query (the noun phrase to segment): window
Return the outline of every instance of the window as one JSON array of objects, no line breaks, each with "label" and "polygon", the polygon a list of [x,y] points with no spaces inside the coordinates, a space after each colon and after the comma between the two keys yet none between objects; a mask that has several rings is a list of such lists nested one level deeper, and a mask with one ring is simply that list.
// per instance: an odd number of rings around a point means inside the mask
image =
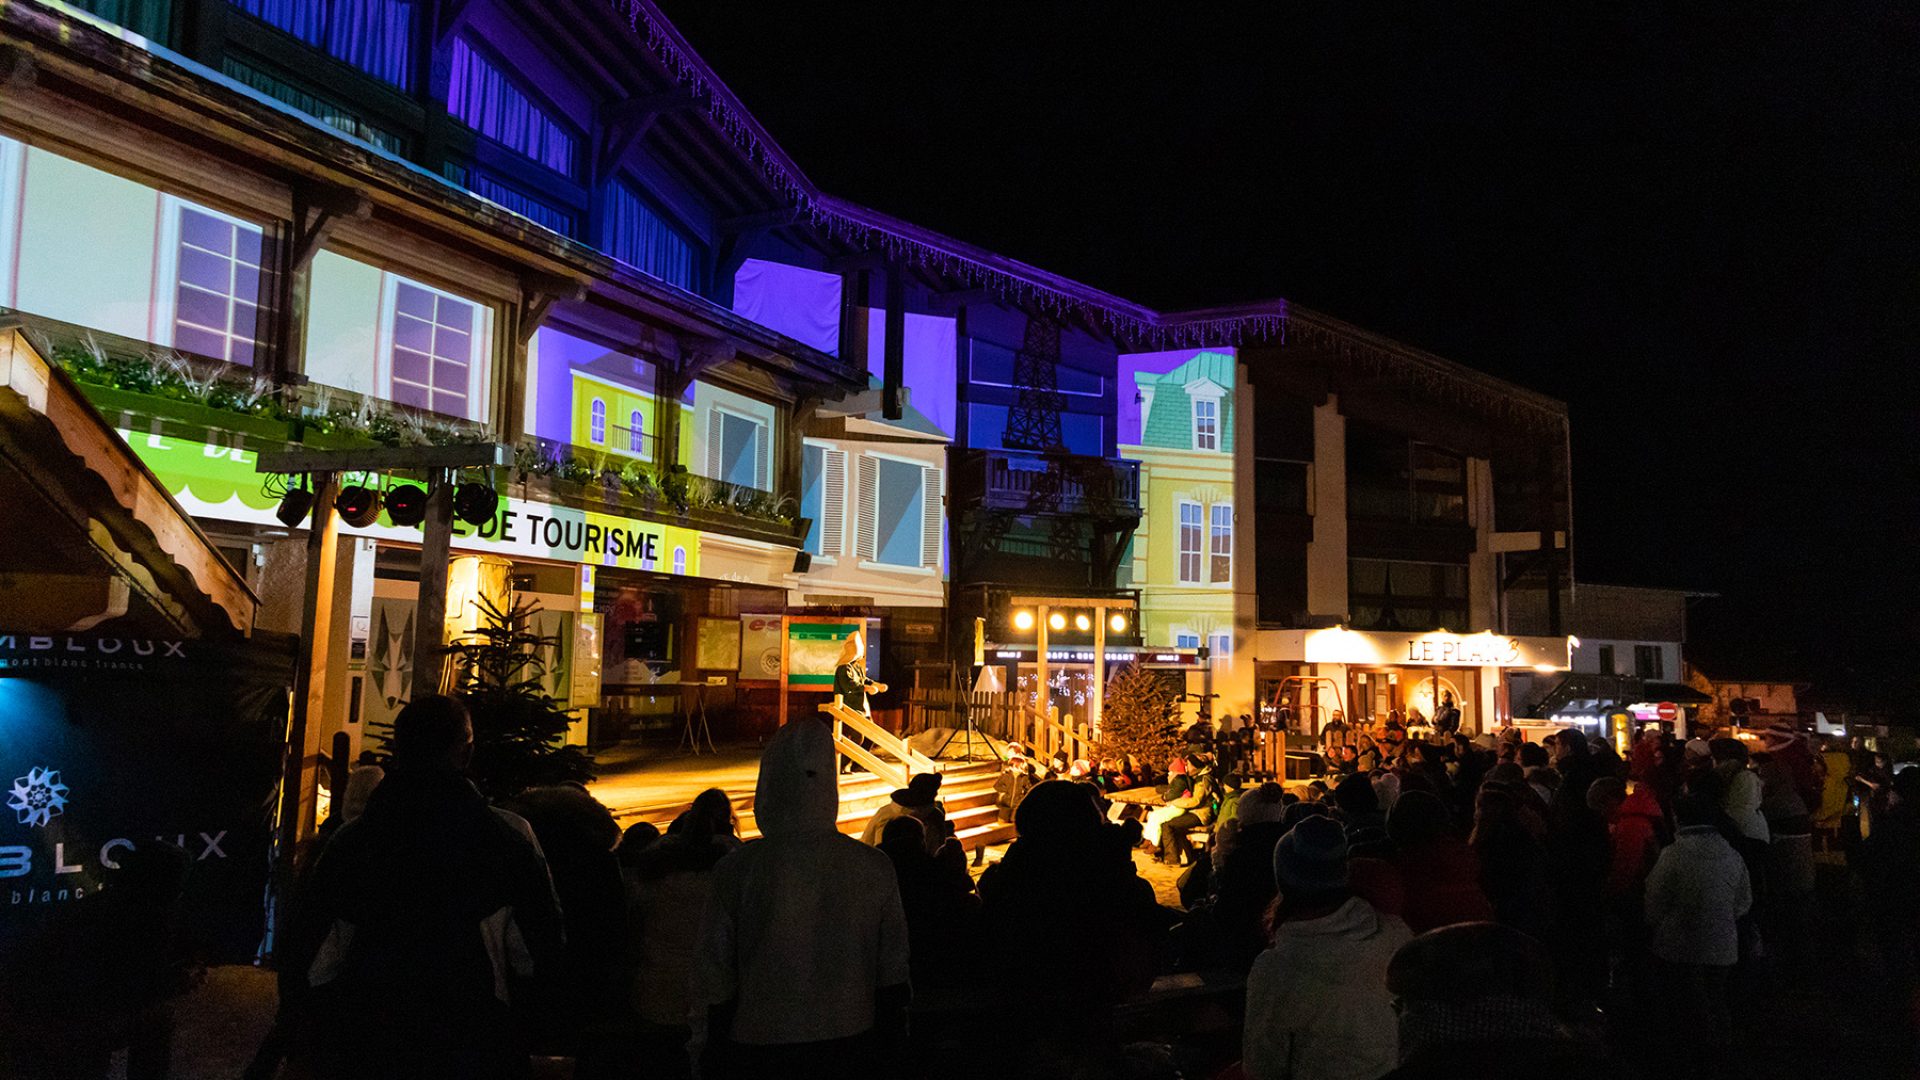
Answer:
[{"label": "window", "polygon": [[[1014,388],[1015,350],[985,340],[969,339],[970,381],[976,385],[1003,388]],[[1055,367],[1055,388],[1060,394],[1100,398],[1105,392],[1106,376],[1061,364]]]},{"label": "window", "polygon": [[365,141],[396,155],[404,154],[405,142],[401,136],[368,121],[356,111],[337,104],[290,82],[228,55],[222,60],[222,72],[231,79],[312,117],[329,126]]},{"label": "window", "polygon": [[0,307],[11,307],[16,305],[14,276],[16,269],[19,224],[20,196],[25,149],[23,144],[0,135]]},{"label": "window", "polygon": [[392,301],[389,397],[399,403],[435,412],[475,419],[475,341],[478,305],[391,275]]},{"label": "window", "polygon": [[1665,678],[1663,650],[1658,646],[1650,645],[1635,645],[1635,668],[1636,676],[1643,679],[1660,680]]},{"label": "window", "polygon": [[1617,674],[1615,659],[1615,647],[1611,645],[1600,645],[1598,649],[1598,665],[1599,673],[1606,675],[1613,675]]},{"label": "window", "polygon": [[830,561],[842,551],[845,508],[846,452],[813,442],[803,446],[801,514],[811,522],[803,548],[814,555]]},{"label": "window", "polygon": [[1197,398],[1192,401],[1193,415],[1193,449],[1198,450],[1215,450],[1219,448],[1218,418],[1219,402],[1215,399]]},{"label": "window", "polygon": [[913,461],[869,454],[859,458],[859,503],[857,511],[857,552],[862,559],[879,566],[938,569],[941,550],[942,470]]},{"label": "window", "polygon": [[1232,635],[1230,631],[1214,631],[1208,638],[1208,642],[1211,660],[1216,663],[1230,661],[1232,657]]},{"label": "window", "polygon": [[675,546],[673,558],[673,573],[678,574],[685,574],[687,567],[687,549],[683,546]]},{"label": "window", "polygon": [[308,43],[365,72],[402,89],[412,89],[412,46],[415,4],[408,0],[232,0],[233,6]]},{"label": "window", "polygon": [[1178,505],[1179,510],[1178,557],[1178,580],[1182,583],[1200,583],[1202,579],[1202,508],[1198,502],[1181,501]]},{"label": "window", "polygon": [[577,237],[577,220],[575,215],[499,182],[481,170],[470,170],[462,185],[472,192],[563,236]]},{"label": "window", "polygon": [[627,427],[627,448],[630,453],[638,455],[644,454],[644,419],[641,411],[636,409],[629,412],[629,423]]},{"label": "window", "polygon": [[1201,641],[1199,634],[1177,629],[1173,636],[1174,646],[1180,648],[1199,648]]},{"label": "window", "polygon": [[163,43],[169,42],[172,7],[170,0],[74,0],[74,6],[127,29],[140,36]]},{"label": "window", "polygon": [[1458,564],[1368,559],[1349,559],[1349,595],[1351,626],[1355,629],[1413,631],[1444,629],[1463,630],[1467,622],[1467,566]]},{"label": "window", "polygon": [[1233,533],[1233,517],[1231,503],[1215,503],[1210,508],[1211,523],[1210,548],[1211,557],[1210,580],[1216,584],[1228,584],[1231,580]]},{"label": "window", "polygon": [[627,183],[617,180],[607,186],[607,226],[606,251],[614,257],[643,272],[690,291],[698,291],[699,277],[694,245]]},{"label": "window", "polygon": [[261,276],[262,231],[259,227],[176,200],[168,200],[174,211],[174,282],[171,343],[175,348],[243,365],[252,365],[257,341]]},{"label": "window", "polygon": [[590,441],[597,445],[604,444],[606,440],[606,405],[603,400],[596,398],[591,401],[590,408]]},{"label": "window", "polygon": [[767,489],[768,442],[765,425],[761,421],[716,407],[711,410],[707,436],[708,474],[710,478],[746,487]]},{"label": "window", "polygon": [[576,175],[576,140],[565,127],[539,105],[527,96],[508,76],[462,38],[455,38],[452,50],[452,71],[447,100],[447,110],[474,130],[544,166],[568,176]]}]

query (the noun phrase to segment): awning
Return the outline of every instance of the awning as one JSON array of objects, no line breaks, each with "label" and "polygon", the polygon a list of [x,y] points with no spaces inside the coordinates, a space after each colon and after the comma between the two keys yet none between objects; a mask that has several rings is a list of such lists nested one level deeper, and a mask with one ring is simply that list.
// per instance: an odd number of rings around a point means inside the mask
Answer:
[{"label": "awning", "polygon": [[48,631],[123,630],[192,638],[250,633],[258,603],[241,576],[63,372],[43,359],[15,325],[0,321],[0,508],[0,606],[11,629]]},{"label": "awning", "polygon": [[1655,703],[1669,702],[1682,706],[1693,706],[1711,704],[1715,699],[1686,684],[1668,682],[1648,681],[1643,684],[1644,700]]}]

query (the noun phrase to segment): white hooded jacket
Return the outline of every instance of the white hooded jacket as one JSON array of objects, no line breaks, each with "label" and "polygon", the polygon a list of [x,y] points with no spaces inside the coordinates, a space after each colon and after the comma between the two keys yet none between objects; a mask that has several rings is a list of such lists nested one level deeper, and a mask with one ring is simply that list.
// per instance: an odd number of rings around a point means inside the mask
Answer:
[{"label": "white hooded jacket", "polygon": [[787,724],[768,744],[761,760],[754,814],[764,835],[716,864],[694,972],[690,1007],[697,1041],[703,1042],[708,1008],[731,1002],[737,1004],[731,1035],[735,1042],[757,1045],[812,1043],[857,1036],[875,1027],[876,991],[908,983],[908,937],[895,871],[887,855],[837,831],[838,791],[832,740],[825,725],[808,720]]},{"label": "white hooded jacket", "polygon": [[1386,969],[1394,953],[1412,937],[1402,920],[1382,914],[1357,896],[1323,918],[1284,922],[1277,928],[1274,943],[1258,957],[1248,979],[1242,1067],[1252,1080],[1373,1080],[1398,1066],[1398,1024],[1386,983]]}]

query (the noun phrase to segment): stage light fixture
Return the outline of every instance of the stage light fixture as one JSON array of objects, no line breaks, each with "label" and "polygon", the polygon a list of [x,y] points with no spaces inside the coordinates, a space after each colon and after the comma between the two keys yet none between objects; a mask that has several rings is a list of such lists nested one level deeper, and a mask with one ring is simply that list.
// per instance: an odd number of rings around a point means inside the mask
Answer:
[{"label": "stage light fixture", "polygon": [[1055,611],[1050,614],[1048,620],[1048,624],[1051,629],[1055,631],[1061,631],[1065,629],[1066,625],[1066,618],[1063,612]]},{"label": "stage light fixture", "polygon": [[499,499],[498,493],[489,485],[475,482],[466,482],[458,485],[453,494],[452,505],[455,516],[464,523],[476,527],[486,525],[492,521],[498,509]]},{"label": "stage light fixture", "polygon": [[1016,630],[1024,632],[1033,630],[1035,619],[1033,611],[1022,609],[1015,612],[1012,618],[1013,625]]},{"label": "stage light fixture", "polygon": [[1083,632],[1091,632],[1092,624],[1090,617],[1085,613],[1077,613],[1074,617],[1074,624],[1077,631]]},{"label": "stage light fixture", "polygon": [[1129,623],[1126,615],[1120,612],[1115,612],[1109,616],[1108,624],[1111,631],[1117,633],[1123,633],[1127,630]]},{"label": "stage light fixture", "polygon": [[284,525],[290,528],[299,526],[306,518],[314,503],[314,495],[305,476],[301,476],[296,487],[290,483],[282,497],[276,512],[277,519]]},{"label": "stage light fixture", "polygon": [[380,500],[377,491],[362,485],[351,485],[342,488],[334,504],[344,523],[354,527],[365,527],[373,524],[379,518]]},{"label": "stage light fixture", "polygon": [[400,484],[389,488],[384,497],[384,503],[390,521],[394,526],[408,527],[420,525],[426,515],[427,493],[423,488],[412,484]]}]

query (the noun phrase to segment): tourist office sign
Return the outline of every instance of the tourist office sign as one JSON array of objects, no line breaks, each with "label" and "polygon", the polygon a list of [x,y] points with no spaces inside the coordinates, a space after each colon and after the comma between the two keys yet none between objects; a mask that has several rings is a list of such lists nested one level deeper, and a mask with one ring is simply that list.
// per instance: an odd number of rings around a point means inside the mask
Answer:
[{"label": "tourist office sign", "polygon": [[1302,632],[1302,658],[1308,663],[1337,663],[1362,666],[1474,667],[1531,668],[1538,670],[1567,670],[1570,665],[1570,640],[1564,637],[1541,637],[1506,635],[1489,631],[1472,634],[1459,634],[1440,631],[1417,634],[1401,634],[1332,628]]},{"label": "tourist office sign", "polygon": [[[700,573],[700,530],[505,496],[492,520],[478,527],[455,522],[451,547],[466,552],[692,575]],[[186,511],[197,518],[282,527],[275,516],[279,500],[262,492],[262,476],[255,471],[256,451],[122,429],[120,433]],[[419,526],[394,526],[383,511],[377,523],[368,527],[339,526],[343,534],[413,544],[421,543],[422,531]]]}]

